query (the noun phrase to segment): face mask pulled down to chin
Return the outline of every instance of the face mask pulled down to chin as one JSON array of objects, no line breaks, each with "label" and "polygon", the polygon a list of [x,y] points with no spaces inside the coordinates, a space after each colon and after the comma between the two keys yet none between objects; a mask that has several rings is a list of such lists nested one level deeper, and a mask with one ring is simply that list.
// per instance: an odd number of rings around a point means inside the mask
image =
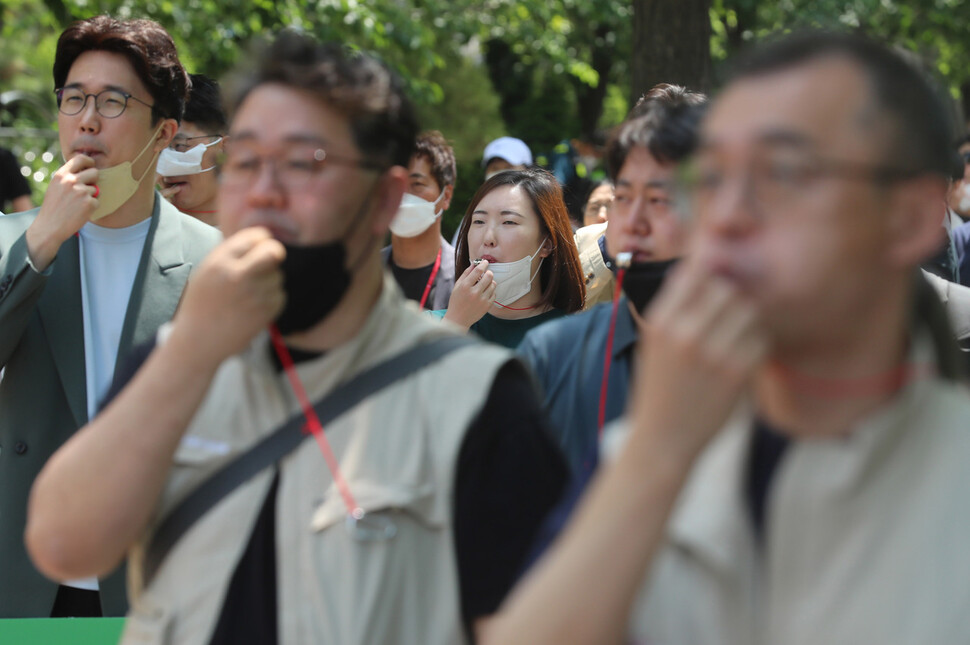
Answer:
[{"label": "face mask pulled down to chin", "polygon": [[433,225],[441,214],[436,212],[436,208],[445,194],[443,189],[435,202],[430,202],[410,193],[405,193],[403,197],[397,213],[391,223],[390,228],[393,235],[404,238],[411,238],[420,235]]},{"label": "face mask pulled down to chin", "polygon": [[663,285],[664,281],[678,261],[676,258],[664,261],[631,263],[624,276],[622,287],[624,293],[637,310],[642,313]]},{"label": "face mask pulled down to chin", "polygon": [[283,336],[312,328],[326,317],[337,305],[346,293],[351,281],[351,274],[345,266],[346,252],[343,240],[324,244],[307,246],[284,244],[286,255],[280,267],[283,274],[286,298],[285,307],[274,322]]},{"label": "face mask pulled down to chin", "polygon": [[506,306],[521,298],[529,292],[533,281],[538,273],[544,259],[541,259],[534,273],[531,269],[531,265],[534,258],[541,250],[545,242],[545,238],[535,252],[516,261],[505,263],[490,263],[487,269],[493,273],[493,278],[496,283],[495,302],[500,305]]},{"label": "face mask pulled down to chin", "polygon": [[146,176],[152,171],[156,154],[138,179],[134,178],[132,172],[133,165],[150,149],[162,127],[161,123],[148,142],[133,160],[123,162],[108,168],[99,169],[96,184],[98,188],[98,205],[90,217],[90,221],[96,221],[116,211],[133,196]]}]

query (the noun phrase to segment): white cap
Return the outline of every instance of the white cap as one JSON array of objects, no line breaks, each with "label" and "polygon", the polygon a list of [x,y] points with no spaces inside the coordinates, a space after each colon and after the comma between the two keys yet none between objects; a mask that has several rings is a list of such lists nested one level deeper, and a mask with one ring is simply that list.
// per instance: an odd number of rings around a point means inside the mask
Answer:
[{"label": "white cap", "polygon": [[515,167],[516,165],[528,166],[533,163],[533,158],[529,147],[521,140],[517,138],[505,136],[494,140],[487,145],[484,151],[482,162],[483,168],[493,158],[502,158]]}]

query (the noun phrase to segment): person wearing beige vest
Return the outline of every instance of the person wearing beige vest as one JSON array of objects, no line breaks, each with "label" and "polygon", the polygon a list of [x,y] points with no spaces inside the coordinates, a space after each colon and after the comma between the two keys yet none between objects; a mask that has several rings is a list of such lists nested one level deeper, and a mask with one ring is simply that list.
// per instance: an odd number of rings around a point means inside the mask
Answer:
[{"label": "person wearing beige vest", "polygon": [[604,452],[613,458],[590,485],[565,531],[493,619],[485,644],[620,643],[751,645],[970,643],[970,553],[965,545],[970,522],[970,398],[945,310],[917,267],[938,248],[949,166],[949,114],[921,73],[888,49],[855,36],[809,32],[790,36],[754,53],[713,103],[704,121],[687,188],[695,220],[690,251],[647,312],[635,388],[625,421],[608,432]]},{"label": "person wearing beige vest", "polygon": [[[546,429],[529,375],[507,350],[463,339],[457,330],[424,317],[384,271],[379,249],[404,192],[417,126],[398,79],[374,59],[293,34],[283,34],[252,67],[237,100],[220,181],[220,222],[227,239],[200,266],[173,320],[116,383],[110,404],[50,461],[32,492],[26,544],[38,567],[49,576],[96,575],[130,553],[129,583],[132,605],[121,642],[154,644],[463,643],[480,634],[517,576],[537,527],[562,490],[567,468]],[[215,473],[288,421],[314,433],[243,481],[189,524],[160,560],[152,555],[169,519]],[[318,424],[300,399],[316,402],[372,368],[383,369],[388,359],[449,336],[462,346],[370,393],[349,409]]]}]

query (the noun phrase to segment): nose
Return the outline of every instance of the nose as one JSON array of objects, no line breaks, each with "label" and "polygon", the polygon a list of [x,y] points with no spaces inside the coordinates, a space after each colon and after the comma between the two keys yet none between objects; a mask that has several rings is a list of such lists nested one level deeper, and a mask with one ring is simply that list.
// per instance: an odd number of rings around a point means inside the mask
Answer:
[{"label": "nose", "polygon": [[76,116],[79,120],[79,126],[82,131],[86,132],[95,133],[100,130],[101,118],[96,109],[96,98],[90,94],[85,97],[85,103],[80,113]]},{"label": "nose", "polygon": [[727,173],[719,187],[708,196],[705,196],[695,204],[695,214],[704,227],[721,235],[734,236],[741,236],[750,232],[762,219],[760,212],[761,206],[758,202],[755,172],[753,168],[738,164],[733,172]]},{"label": "nose", "polygon": [[482,242],[485,246],[490,248],[495,246],[497,243],[497,237],[494,225],[489,223],[484,226]]},{"label": "nose", "polygon": [[251,205],[258,207],[280,207],[285,203],[286,193],[280,180],[274,160],[262,159],[255,177],[247,190],[247,196]]},{"label": "nose", "polygon": [[[631,202],[629,210],[625,217],[621,217],[621,226],[623,230],[632,235],[642,237],[646,237],[650,235],[652,231],[652,223],[650,213],[650,208],[649,199],[643,195],[636,195]],[[616,219],[616,214],[614,211],[614,219]]]}]

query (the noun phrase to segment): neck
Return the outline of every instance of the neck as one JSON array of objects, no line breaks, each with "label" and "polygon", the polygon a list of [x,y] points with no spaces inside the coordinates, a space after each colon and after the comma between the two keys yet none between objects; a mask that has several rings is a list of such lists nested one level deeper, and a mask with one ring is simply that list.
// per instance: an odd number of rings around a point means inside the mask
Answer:
[{"label": "neck", "polygon": [[501,319],[512,320],[529,318],[546,312],[553,308],[548,305],[539,305],[541,298],[541,289],[539,283],[539,276],[536,276],[528,293],[512,303],[503,303],[507,307],[503,307],[496,303],[492,305],[488,312],[493,316]]},{"label": "neck", "polygon": [[194,206],[190,209],[182,211],[211,226],[217,226],[217,198],[214,196],[205,202]]},{"label": "neck", "polygon": [[95,223],[99,226],[110,228],[123,228],[135,225],[152,216],[155,196],[154,185],[146,178],[132,197],[112,213],[105,216]]},{"label": "neck", "polygon": [[840,329],[841,335],[838,339],[828,338],[817,343],[788,348],[776,347],[769,362],[762,368],[755,380],[755,394],[759,411],[770,424],[797,438],[846,436],[859,421],[894,398],[910,375],[905,364],[909,326],[908,304],[907,300],[884,310],[885,316],[866,317],[870,324],[845,325]]},{"label": "neck", "polygon": [[358,334],[372,311],[382,290],[383,280],[383,268],[379,254],[375,252],[360,269],[356,271],[344,296],[335,309],[321,322],[309,330],[292,334],[284,338],[287,345],[300,350],[319,352],[330,350],[347,342]]},{"label": "neck", "polygon": [[429,229],[417,236],[410,238],[404,238],[393,235],[391,237],[392,257],[395,265],[401,268],[410,269],[422,268],[434,263],[438,252],[441,248],[440,233],[440,217]]}]

